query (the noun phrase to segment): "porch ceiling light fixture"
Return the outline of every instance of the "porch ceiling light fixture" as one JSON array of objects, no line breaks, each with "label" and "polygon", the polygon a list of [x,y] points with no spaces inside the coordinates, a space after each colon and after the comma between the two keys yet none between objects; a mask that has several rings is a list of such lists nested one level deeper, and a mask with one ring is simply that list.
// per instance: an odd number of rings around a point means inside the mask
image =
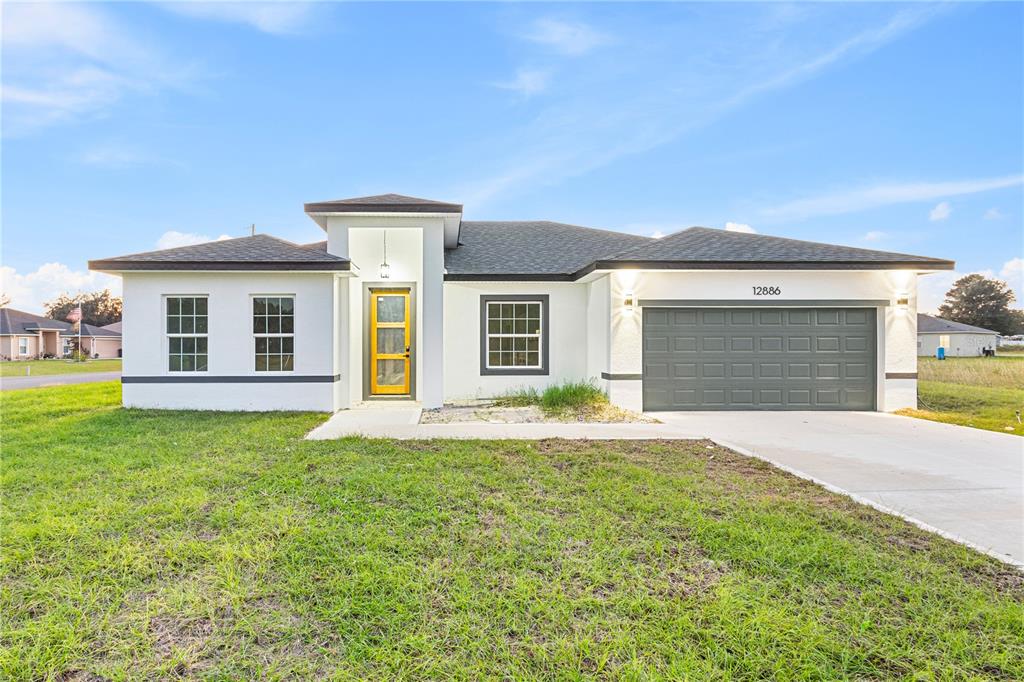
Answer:
[{"label": "porch ceiling light fixture", "polygon": [[383,259],[381,264],[379,273],[381,279],[390,279],[390,266],[387,261],[387,242],[386,231],[385,229],[383,239]]}]

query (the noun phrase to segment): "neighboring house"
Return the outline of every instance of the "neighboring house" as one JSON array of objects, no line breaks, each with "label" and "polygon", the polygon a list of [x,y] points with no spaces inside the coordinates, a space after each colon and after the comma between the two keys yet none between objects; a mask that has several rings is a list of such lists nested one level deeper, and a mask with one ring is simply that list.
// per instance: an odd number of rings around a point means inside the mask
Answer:
[{"label": "neighboring house", "polygon": [[[5,307],[0,309],[0,359],[11,360],[28,360],[46,356],[61,357],[69,353],[78,335],[72,324]],[[120,333],[83,323],[81,333],[83,350],[91,356],[97,355],[102,358],[119,358],[121,343]]]},{"label": "neighboring house", "polygon": [[807,409],[890,410],[916,406],[916,296],[918,274],[954,268],[952,261],[704,228],[691,228],[660,239],[550,222],[485,222],[462,220],[462,206],[394,194],[306,204],[305,213],[326,232],[326,241],[303,245],[261,235],[92,261],[89,268],[123,276],[125,362],[122,383],[125,406],[240,410],[340,410],[366,401],[401,398],[434,408],[449,400],[500,395],[512,389],[594,379],[617,405],[632,409],[763,410]]},{"label": "neighboring house", "polygon": [[984,348],[996,349],[998,342],[998,332],[952,321],[925,314],[917,314],[918,333],[918,356],[935,356],[939,347],[944,347],[946,357],[981,356]]}]

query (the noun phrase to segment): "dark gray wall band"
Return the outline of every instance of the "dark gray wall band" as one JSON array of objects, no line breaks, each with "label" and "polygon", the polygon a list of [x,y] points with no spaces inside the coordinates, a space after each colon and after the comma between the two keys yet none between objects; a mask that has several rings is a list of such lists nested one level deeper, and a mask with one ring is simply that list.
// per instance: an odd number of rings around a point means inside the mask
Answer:
[{"label": "dark gray wall band", "polygon": [[885,379],[917,379],[919,375],[915,372],[885,372]]},{"label": "dark gray wall band", "polygon": [[615,373],[601,372],[601,378],[607,380],[642,380],[643,376],[642,373]]},{"label": "dark gray wall band", "polygon": [[[480,336],[480,376],[540,376],[549,374],[549,342],[550,338],[549,321],[549,294],[485,294],[480,296],[480,316],[479,320]],[[487,367],[487,303],[497,301],[518,302],[541,301],[541,368],[510,368],[492,369]]]},{"label": "dark gray wall band", "polygon": [[138,383],[167,384],[176,383],[201,384],[222,383],[241,383],[252,384],[275,383],[333,383],[341,380],[340,374],[332,375],[279,375],[257,376],[248,375],[238,376],[226,376],[206,375],[202,373],[160,376],[121,376],[121,384]]}]

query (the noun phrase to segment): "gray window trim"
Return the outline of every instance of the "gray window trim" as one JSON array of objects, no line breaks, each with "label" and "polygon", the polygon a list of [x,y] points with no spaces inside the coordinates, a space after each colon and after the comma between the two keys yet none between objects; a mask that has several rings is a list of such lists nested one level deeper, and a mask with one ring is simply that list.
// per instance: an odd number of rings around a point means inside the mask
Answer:
[{"label": "gray window trim", "polygon": [[[480,316],[479,320],[480,340],[480,376],[543,376],[549,374],[549,348],[550,344],[549,313],[549,294],[527,294],[486,294],[480,296]],[[537,302],[541,302],[541,368],[499,368],[493,369],[487,367],[487,307],[489,302]]]}]

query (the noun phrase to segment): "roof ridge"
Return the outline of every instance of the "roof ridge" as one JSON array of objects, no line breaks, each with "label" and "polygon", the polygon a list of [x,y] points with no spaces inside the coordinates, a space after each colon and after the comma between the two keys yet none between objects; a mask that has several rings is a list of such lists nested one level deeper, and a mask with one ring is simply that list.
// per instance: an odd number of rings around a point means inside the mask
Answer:
[{"label": "roof ridge", "polygon": [[542,219],[530,219],[528,220],[463,220],[463,224],[492,224],[496,223],[507,224],[521,224],[528,223],[557,225],[567,227],[596,232],[600,232],[628,237],[633,237],[650,241],[655,238],[608,228],[594,227],[558,221]]},{"label": "roof ridge", "polygon": [[694,226],[683,231],[697,230],[728,234],[744,238],[764,238],[808,245],[837,247],[856,250],[865,253],[903,256],[913,258],[922,258],[921,256],[901,252],[885,251],[854,246],[786,237],[769,234],[730,231],[723,228],[713,228],[702,226]]}]

